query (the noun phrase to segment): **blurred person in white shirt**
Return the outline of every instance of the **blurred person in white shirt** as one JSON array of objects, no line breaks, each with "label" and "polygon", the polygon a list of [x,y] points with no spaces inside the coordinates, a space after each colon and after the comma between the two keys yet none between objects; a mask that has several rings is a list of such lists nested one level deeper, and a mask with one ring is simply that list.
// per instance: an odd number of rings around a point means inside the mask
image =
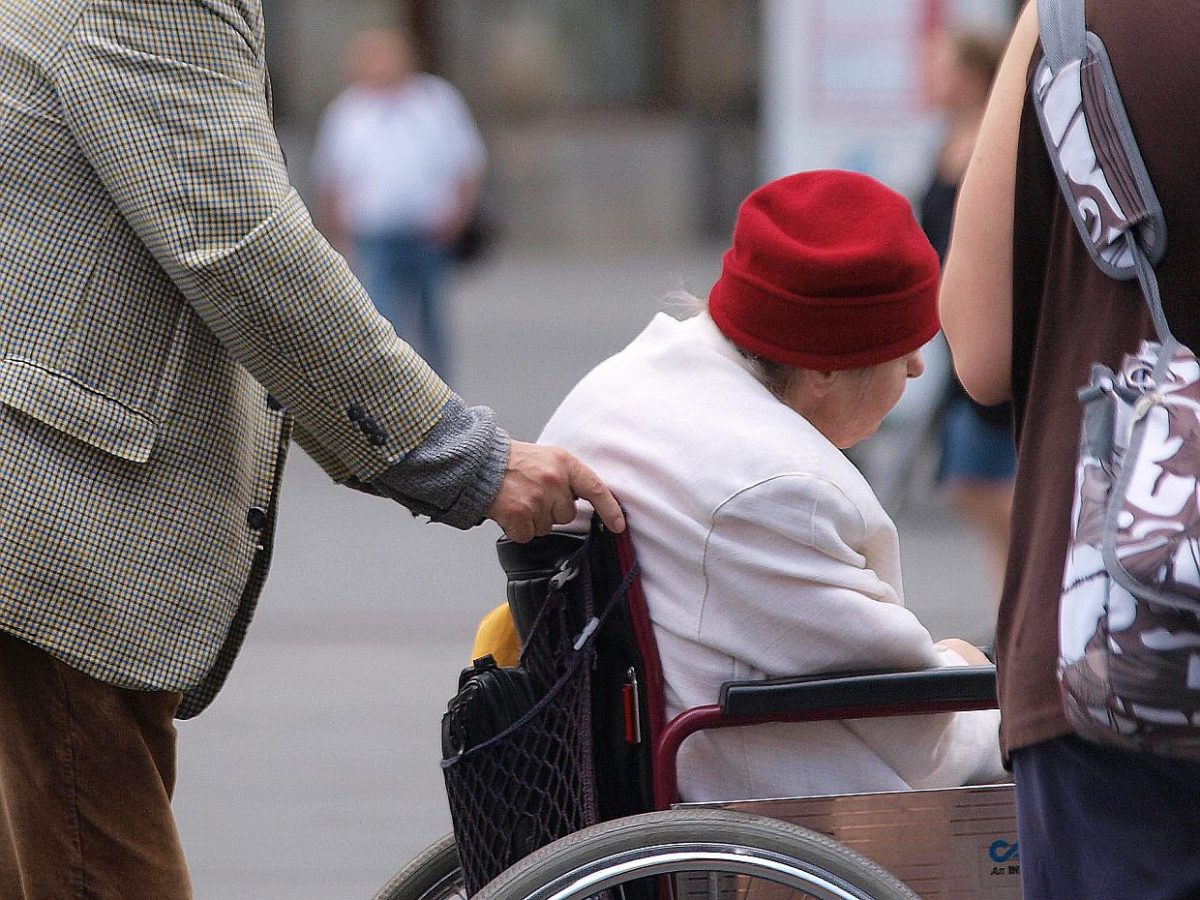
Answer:
[{"label": "blurred person in white shirt", "polygon": [[444,79],[417,70],[412,44],[403,32],[393,29],[368,29],[357,34],[348,45],[344,59],[349,85],[331,104],[321,120],[312,165],[321,194],[322,227],[333,244],[347,257],[379,310],[444,379],[448,379],[451,359],[444,306],[453,264],[452,246],[472,217],[486,160],[484,143],[461,94]]}]

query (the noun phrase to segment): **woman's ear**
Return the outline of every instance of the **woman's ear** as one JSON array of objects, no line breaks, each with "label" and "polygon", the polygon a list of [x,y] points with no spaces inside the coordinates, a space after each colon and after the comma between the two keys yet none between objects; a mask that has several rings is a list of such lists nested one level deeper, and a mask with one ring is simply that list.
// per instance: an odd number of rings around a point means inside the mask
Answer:
[{"label": "woman's ear", "polygon": [[832,390],[834,385],[844,373],[839,371],[805,370],[801,370],[802,376],[807,383],[808,388],[816,397],[824,397]]},{"label": "woman's ear", "polygon": [[797,368],[792,370],[786,386],[785,393],[781,399],[791,408],[802,415],[808,416],[817,408],[821,406],[829,394],[838,373]]}]

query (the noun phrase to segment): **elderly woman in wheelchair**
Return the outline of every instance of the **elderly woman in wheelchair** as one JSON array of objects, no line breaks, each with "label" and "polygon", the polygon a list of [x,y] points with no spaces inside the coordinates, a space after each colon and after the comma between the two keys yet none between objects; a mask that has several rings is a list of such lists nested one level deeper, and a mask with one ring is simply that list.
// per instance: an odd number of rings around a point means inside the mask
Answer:
[{"label": "elderly woman in wheelchair", "polygon": [[[564,727],[521,757],[487,739],[468,767],[469,751],[443,761],[446,775],[456,831],[409,865],[377,896],[391,900],[431,900],[465,896],[510,867],[480,894],[489,899],[613,896],[908,898],[914,888],[947,896],[1013,897],[1012,791],[984,787],[904,805],[914,790],[1008,781],[999,756],[993,669],[981,650],[954,638],[936,642],[903,604],[897,531],[865,480],[842,452],[873,433],[923,367],[920,348],[937,333],[938,261],[903,197],[864,175],[824,170],[785,177],[759,188],[742,204],[720,278],[689,319],[659,314],[632,343],[581,379],[552,416],[539,440],[569,448],[602,475],[628,512],[629,531],[607,535],[583,503],[573,530],[591,537],[559,533],[525,548],[501,541],[501,561],[509,577],[509,604],[523,639],[523,667],[554,589],[585,570],[590,582],[560,608],[585,598],[588,610],[565,627],[576,650],[598,635],[591,660],[590,722]],[[525,765],[556,757],[581,729],[591,736],[576,753],[585,780],[594,775],[595,810],[585,822],[559,823],[536,840],[523,841],[528,812]],[[915,829],[939,834],[937,847],[885,857],[884,866],[912,857],[905,882],[827,834],[853,844],[834,827],[825,828],[754,798],[813,798],[871,804],[870,797],[893,799],[849,811],[854,833],[879,826],[890,839]],[[678,801],[743,800],[755,815],[714,808],[670,809]],[[614,630],[604,611],[618,608],[627,619]],[[764,880],[792,893],[758,893]],[[473,776],[472,791],[451,786]]]},{"label": "elderly woman in wheelchair", "polygon": [[[711,291],[707,310],[682,321],[660,313],[629,346],[594,369],[566,396],[539,439],[574,451],[603,477],[626,507],[663,670],[667,716],[714,700],[723,682],[788,675],[987,664],[982,653],[962,640],[935,641],[903,604],[897,531],[863,477],[841,451],[874,433],[923,364],[919,348],[936,334],[937,259],[903,198],[865,175],[827,171],[796,174],[759,187],[742,205],[720,277]],[[679,761],[679,794],[685,800],[788,796],[950,786],[1003,779],[997,742],[998,712],[990,710],[894,719],[769,725],[701,734],[684,744]]]}]

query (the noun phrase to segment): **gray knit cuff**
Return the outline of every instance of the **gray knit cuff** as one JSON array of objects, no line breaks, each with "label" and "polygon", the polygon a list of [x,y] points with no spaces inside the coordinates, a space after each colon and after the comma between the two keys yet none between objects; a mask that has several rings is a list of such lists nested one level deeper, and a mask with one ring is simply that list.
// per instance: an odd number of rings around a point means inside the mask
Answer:
[{"label": "gray knit cuff", "polygon": [[498,491],[507,469],[510,441],[508,434],[496,424],[494,411],[486,407],[467,407],[456,394],[446,405],[438,422],[428,433],[422,443],[407,454],[404,459],[373,480],[370,485],[377,492],[401,503],[418,515],[427,515],[434,521],[465,529],[481,524]]}]

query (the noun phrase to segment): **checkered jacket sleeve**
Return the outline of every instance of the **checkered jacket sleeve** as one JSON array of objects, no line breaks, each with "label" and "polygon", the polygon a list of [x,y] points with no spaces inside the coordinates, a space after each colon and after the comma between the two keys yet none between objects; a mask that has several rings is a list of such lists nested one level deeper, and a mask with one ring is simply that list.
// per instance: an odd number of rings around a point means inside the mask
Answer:
[{"label": "checkered jacket sleeve", "polygon": [[343,259],[322,238],[290,183],[269,115],[260,5],[249,0],[95,0],[86,4],[52,71],[68,127],[122,214],[228,352],[295,415],[306,450],[337,480],[369,480],[405,456],[432,427],[453,393],[375,311]]}]

